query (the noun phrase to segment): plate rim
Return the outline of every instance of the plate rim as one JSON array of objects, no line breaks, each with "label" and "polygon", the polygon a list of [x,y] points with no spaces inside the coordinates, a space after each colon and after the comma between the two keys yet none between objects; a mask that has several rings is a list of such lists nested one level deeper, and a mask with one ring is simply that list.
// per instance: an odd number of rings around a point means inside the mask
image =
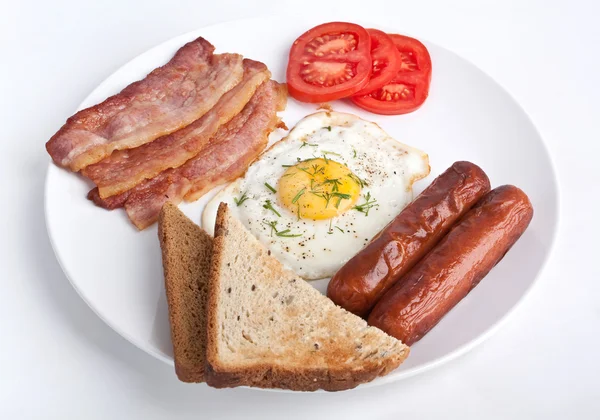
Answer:
[{"label": "plate rim", "polygon": [[[517,100],[508,89],[474,63],[456,52],[422,37],[417,37],[422,41],[436,46],[473,66],[480,74],[497,86],[524,115],[541,141],[542,147],[547,157],[552,175],[555,214],[553,222],[554,229],[551,235],[549,248],[541,263],[537,273],[529,286],[512,306],[494,323],[478,336],[452,351],[438,358],[398,373],[380,377],[371,382],[360,385],[348,391],[369,388],[396,382],[436,368],[467,353],[487,340],[506,324],[506,323],[530,296],[544,275],[550,258],[554,255],[561,224],[561,194],[556,163],[544,139],[533,118]],[[44,218],[47,234],[54,254],[64,275],[78,295],[92,311],[98,317],[115,332],[139,349],[170,366],[174,366],[173,359],[165,356],[148,345],[133,337],[117,325],[111,322],[99,312],[73,280],[66,269],[63,261],[58,253],[48,218],[48,197],[50,173],[55,170],[61,170],[49,159],[44,182]],[[268,19],[285,18],[285,15],[265,15],[255,17],[221,21],[210,25],[200,27],[175,36],[165,40],[145,50],[133,57],[106,76],[101,83],[91,90],[77,106],[76,111],[82,110],[83,104],[115,74],[121,71],[140,57],[178,39],[187,39],[200,31],[242,22],[261,21]],[[248,389],[272,392],[305,392],[280,389],[270,389],[250,387],[242,387]],[[310,21],[315,19],[307,16],[300,16],[302,20]],[[326,392],[321,389],[315,392]]]}]

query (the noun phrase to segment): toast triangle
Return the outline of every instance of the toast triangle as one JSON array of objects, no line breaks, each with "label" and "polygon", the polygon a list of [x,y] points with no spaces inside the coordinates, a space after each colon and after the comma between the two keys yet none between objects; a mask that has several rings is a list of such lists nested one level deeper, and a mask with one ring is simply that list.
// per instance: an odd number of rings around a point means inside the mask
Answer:
[{"label": "toast triangle", "polygon": [[348,389],[387,373],[396,368],[408,355],[410,349],[399,341],[376,328],[368,326],[364,320],[340,308],[306,282],[282,266],[231,214],[226,204],[221,203],[216,219],[212,266],[209,282],[209,298],[207,312],[207,338],[205,380],[213,387],[247,386],[310,391],[321,389],[332,391]]},{"label": "toast triangle", "polygon": [[208,296],[207,284],[212,254],[212,237],[189,219],[174,205],[168,202],[161,209],[158,224],[158,233],[162,254],[166,294],[169,310],[169,317],[174,354],[175,370],[179,379],[184,382],[204,382],[206,336],[206,307]]}]

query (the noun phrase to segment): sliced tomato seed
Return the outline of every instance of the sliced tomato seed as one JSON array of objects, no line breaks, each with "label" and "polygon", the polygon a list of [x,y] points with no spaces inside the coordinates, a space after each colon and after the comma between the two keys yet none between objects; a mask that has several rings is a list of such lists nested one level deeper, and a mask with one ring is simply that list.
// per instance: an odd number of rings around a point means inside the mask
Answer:
[{"label": "sliced tomato seed", "polygon": [[331,22],[314,27],[297,38],[294,42],[290,51],[286,76],[289,94],[296,99],[305,102],[325,102],[353,95],[368,83],[371,72],[370,41],[370,35],[362,26],[345,22]]},{"label": "sliced tomato seed", "polygon": [[310,54],[320,57],[330,54],[332,55],[343,54],[356,50],[357,41],[354,35],[349,33],[344,33],[342,34],[330,34],[317,37],[307,44],[305,51]]},{"label": "sliced tomato seed", "polygon": [[356,74],[356,66],[351,63],[343,62],[331,62],[315,61],[306,64],[300,72],[306,82],[315,85],[328,87],[333,85],[340,84],[352,79]]},{"label": "sliced tomato seed", "polygon": [[396,83],[398,84],[389,84],[378,90],[370,93],[368,96],[370,96],[376,99],[383,101],[401,100],[412,99],[415,97],[415,86],[408,84]]},{"label": "sliced tomato seed", "polygon": [[371,76],[372,78],[378,76],[382,70],[386,67],[386,64],[379,61],[380,60],[375,59],[372,63],[372,74]]},{"label": "sliced tomato seed", "polygon": [[425,46],[416,39],[392,34],[391,37],[400,55],[400,61],[401,65],[396,76],[388,83],[375,91],[353,97],[352,101],[360,107],[371,112],[387,115],[395,115],[409,113],[419,108],[428,97],[431,78],[431,59]]},{"label": "sliced tomato seed", "polygon": [[420,70],[418,63],[415,56],[413,52],[400,51],[401,58],[402,64],[400,70],[402,72],[411,72]]}]

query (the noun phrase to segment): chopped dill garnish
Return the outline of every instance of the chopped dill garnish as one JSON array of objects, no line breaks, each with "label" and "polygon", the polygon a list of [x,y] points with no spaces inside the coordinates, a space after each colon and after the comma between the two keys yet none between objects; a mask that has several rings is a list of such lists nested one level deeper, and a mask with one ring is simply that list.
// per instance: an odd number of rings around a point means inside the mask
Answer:
[{"label": "chopped dill garnish", "polygon": [[351,197],[351,195],[337,192],[332,192],[332,197],[334,197],[338,198],[337,203],[336,201],[335,207],[336,209],[339,208],[340,204],[342,199],[350,199]]},{"label": "chopped dill garnish", "polygon": [[362,188],[363,188],[366,186],[368,186],[368,183],[354,174],[352,173],[347,174],[347,175],[350,179],[356,183]]},{"label": "chopped dill garnish", "polygon": [[268,189],[274,193],[277,193],[276,189],[266,182],[264,184]]},{"label": "chopped dill garnish", "polygon": [[331,131],[331,126],[326,126],[328,127],[323,127],[329,131]]},{"label": "chopped dill garnish", "polygon": [[329,228],[327,232],[327,234],[332,234],[334,233],[332,227],[332,220],[334,219],[330,219]]},{"label": "chopped dill garnish", "polygon": [[281,217],[281,215],[273,206],[270,200],[266,200],[266,204],[263,205],[263,208],[267,209],[271,211],[279,217]]},{"label": "chopped dill garnish", "polygon": [[282,237],[299,237],[303,235],[301,234],[294,234],[290,233],[290,229],[286,229],[282,231],[278,231],[277,227],[277,221],[273,221],[271,222],[263,222],[263,223],[271,228],[270,233],[271,237],[272,236],[274,232],[277,236]]},{"label": "chopped dill garnish", "polygon": [[[329,229],[327,233],[329,234],[333,234],[334,232],[332,226],[332,220],[330,220],[330,222]],[[343,229],[336,225],[337,226],[333,226],[334,228],[338,230],[342,233],[345,233]]]},{"label": "chopped dill garnish", "polygon": [[300,170],[306,173],[312,177],[316,176],[316,175],[324,173],[325,169],[325,167],[315,164],[311,166],[312,171],[307,168],[308,167],[302,168],[297,168]]},{"label": "chopped dill garnish", "polygon": [[338,153],[331,151],[322,151],[323,154],[326,155],[328,154],[336,156],[343,156]]},{"label": "chopped dill garnish", "polygon": [[332,186],[332,190],[333,192],[337,192],[339,190],[339,186],[343,183],[338,179],[340,178],[337,178],[333,179],[328,179],[324,180],[323,184],[331,184]]},{"label": "chopped dill garnish", "polygon": [[301,234],[295,234],[289,233],[291,229],[287,229],[279,232],[276,232],[276,235],[280,237],[299,237],[303,235]]},{"label": "chopped dill garnish", "polygon": [[298,168],[299,170],[304,172],[312,176],[314,176],[314,174],[310,174],[312,173],[307,169],[309,168]]},{"label": "chopped dill garnish", "polygon": [[272,237],[273,232],[277,232],[277,227],[276,229],[277,221],[273,221],[271,222],[263,222],[263,223],[271,228],[270,234]]},{"label": "chopped dill garnish", "polygon": [[325,161],[327,165],[329,163],[328,156],[328,155],[332,155],[340,157],[343,156],[335,152],[329,151],[322,151],[322,157]]},{"label": "chopped dill garnish", "polygon": [[327,193],[316,192],[314,191],[310,191],[310,193],[320,198],[321,198],[325,199],[326,203],[326,208],[327,208],[331,199],[331,194],[327,192]]},{"label": "chopped dill garnish", "polygon": [[295,166],[296,165],[281,165],[282,167],[287,168]]},{"label": "chopped dill garnish", "polygon": [[356,158],[357,156],[357,152],[355,148],[352,148],[353,152],[353,158]]},{"label": "chopped dill garnish", "polygon": [[337,197],[343,199],[350,199],[351,197],[351,195],[350,194],[335,192],[333,192],[331,193],[332,197]]},{"label": "chopped dill garnish", "polygon": [[306,142],[302,142],[302,145],[298,148],[301,149],[304,147],[309,146],[314,147],[318,147],[318,144],[313,144]]},{"label": "chopped dill garnish", "polygon": [[367,217],[371,208],[379,206],[379,204],[377,204],[377,200],[373,199],[371,201],[371,196],[370,192],[365,195],[365,203],[364,203],[360,205],[356,205],[352,208],[360,212],[365,214]]},{"label": "chopped dill garnish", "polygon": [[299,191],[295,196],[292,201],[292,202],[294,205],[305,192],[306,191],[306,187],[305,187]]},{"label": "chopped dill garnish", "polygon": [[335,206],[337,208],[338,208],[342,199],[350,199],[351,195],[349,194],[334,192],[331,193],[327,192],[324,193],[320,191],[310,191],[310,193],[320,198],[322,198],[326,201],[326,205],[325,207],[327,208],[332,198],[338,198],[337,202]]},{"label": "chopped dill garnish", "polygon": [[246,192],[245,191],[239,199],[234,197],[234,201],[238,207],[244,202],[249,199]]}]

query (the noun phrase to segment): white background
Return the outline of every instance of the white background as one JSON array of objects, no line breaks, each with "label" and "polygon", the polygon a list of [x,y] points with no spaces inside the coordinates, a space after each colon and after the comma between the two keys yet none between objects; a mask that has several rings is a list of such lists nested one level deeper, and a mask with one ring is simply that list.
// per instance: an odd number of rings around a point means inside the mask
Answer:
[{"label": "white background", "polygon": [[[52,2],[0,4],[0,108],[1,124],[0,182],[3,200],[0,210],[0,419],[60,419],[299,418],[389,419],[407,415],[411,418],[571,418],[590,419],[600,416],[600,248],[598,244],[600,204],[600,3],[592,1],[451,1],[327,2],[257,1],[238,3],[223,0],[175,2],[165,1],[101,1],[95,5],[73,0]],[[245,389],[214,390],[202,385],[179,384],[171,368],[138,350],[107,327],[77,296],[57,264],[44,228],[43,185],[48,159],[43,145],[97,84],[134,56],[163,41],[196,28],[223,21],[264,14],[321,14],[324,21],[359,16],[420,36],[460,54],[483,69],[514,95],[531,117],[547,143],[558,172],[561,205],[559,232],[553,254],[534,290],[500,331],[476,350],[433,371],[391,385],[336,394],[280,394]]]}]

